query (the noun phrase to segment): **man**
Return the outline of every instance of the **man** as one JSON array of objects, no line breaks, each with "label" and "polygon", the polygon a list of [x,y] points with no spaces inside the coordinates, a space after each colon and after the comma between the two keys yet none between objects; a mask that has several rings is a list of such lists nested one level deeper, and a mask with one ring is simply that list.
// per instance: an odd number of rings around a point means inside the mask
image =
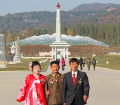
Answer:
[{"label": "man", "polygon": [[46,94],[47,98],[46,96],[47,100],[47,104],[50,105],[63,105],[63,76],[60,72],[59,74],[59,70],[60,66],[59,68],[59,62],[57,61],[52,61],[50,64],[50,66],[52,73],[46,77]]},{"label": "man", "polygon": [[79,61],[75,58],[71,58],[69,62],[70,67],[71,71],[65,74],[64,77],[64,105],[84,105],[87,101],[89,94],[89,87],[90,89],[88,78],[85,72],[78,71]]},{"label": "man", "polygon": [[84,69],[83,68],[83,60],[81,56],[79,60],[80,66],[80,70]]},{"label": "man", "polygon": [[83,59],[83,67],[85,67],[85,59]]},{"label": "man", "polygon": [[87,67],[90,72],[91,62],[90,56],[87,61]]},{"label": "man", "polygon": [[97,59],[93,58],[92,63],[94,71],[95,71],[96,64],[96,60]]}]

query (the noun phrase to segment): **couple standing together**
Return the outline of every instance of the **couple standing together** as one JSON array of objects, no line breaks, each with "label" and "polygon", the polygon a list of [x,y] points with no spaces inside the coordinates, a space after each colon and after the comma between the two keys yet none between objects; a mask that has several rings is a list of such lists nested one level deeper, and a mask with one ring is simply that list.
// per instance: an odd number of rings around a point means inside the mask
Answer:
[{"label": "couple standing together", "polygon": [[39,63],[40,62],[34,61],[32,63],[32,71],[33,73],[28,75],[25,79],[23,84],[21,88],[20,89],[18,96],[16,100],[19,102],[24,101],[24,105],[82,105],[86,104],[87,100],[89,96],[89,90],[90,88],[88,78],[85,72],[82,72],[78,70],[79,62],[76,58],[71,58],[69,61],[69,63],[71,71],[63,75],[64,74],[59,73],[59,62],[57,61],[53,61],[50,63],[50,67],[52,72],[51,74],[45,77],[44,75],[38,73],[41,71],[41,67]]}]

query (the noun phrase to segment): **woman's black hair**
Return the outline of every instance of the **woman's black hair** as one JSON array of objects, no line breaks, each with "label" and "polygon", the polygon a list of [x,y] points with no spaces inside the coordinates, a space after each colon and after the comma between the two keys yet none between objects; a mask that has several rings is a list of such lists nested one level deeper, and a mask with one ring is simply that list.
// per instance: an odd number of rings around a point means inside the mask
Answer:
[{"label": "woman's black hair", "polygon": [[59,67],[59,60],[53,60],[55,61],[51,61],[50,66],[54,65],[52,64],[57,64]]},{"label": "woman's black hair", "polygon": [[79,62],[77,58],[72,58],[69,60],[69,64],[74,63],[72,62],[77,62],[79,65]]},{"label": "woman's black hair", "polygon": [[33,67],[37,65],[39,65],[41,67],[40,63],[37,61],[32,61],[32,69],[33,71]]}]

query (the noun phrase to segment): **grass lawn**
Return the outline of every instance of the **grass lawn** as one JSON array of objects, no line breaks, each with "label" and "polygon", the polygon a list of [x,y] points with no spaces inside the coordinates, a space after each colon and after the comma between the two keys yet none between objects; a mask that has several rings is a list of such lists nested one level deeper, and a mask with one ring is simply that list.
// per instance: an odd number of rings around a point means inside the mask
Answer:
[{"label": "grass lawn", "polygon": [[[0,71],[24,71],[28,70],[28,68],[29,62],[37,60],[37,61],[41,61],[44,59],[22,59],[21,61],[23,62],[16,64],[9,64],[8,63],[7,68],[3,68],[3,70],[1,67]],[[49,59],[47,62],[41,63],[42,71],[43,69],[44,71],[49,63]]]},{"label": "grass lawn", "polygon": [[[107,68],[113,69],[120,70],[120,55],[100,55],[102,56],[97,56],[95,57],[98,62],[97,65],[98,66],[102,67]],[[110,63],[106,64],[106,62],[107,61]]]}]

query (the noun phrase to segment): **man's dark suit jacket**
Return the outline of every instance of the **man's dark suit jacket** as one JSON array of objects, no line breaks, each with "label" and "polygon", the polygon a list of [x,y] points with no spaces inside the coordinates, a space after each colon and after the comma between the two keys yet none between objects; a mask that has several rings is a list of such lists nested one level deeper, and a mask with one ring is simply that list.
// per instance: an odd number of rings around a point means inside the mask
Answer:
[{"label": "man's dark suit jacket", "polygon": [[84,105],[85,103],[83,99],[83,97],[84,95],[89,96],[89,90],[90,88],[88,78],[85,72],[78,71],[77,76],[76,82],[76,86],[74,86],[72,79],[72,72],[69,72],[64,75],[64,91],[63,89],[64,93],[64,103],[67,103],[67,105],[72,105],[74,100],[75,101],[77,102],[77,105]]}]

